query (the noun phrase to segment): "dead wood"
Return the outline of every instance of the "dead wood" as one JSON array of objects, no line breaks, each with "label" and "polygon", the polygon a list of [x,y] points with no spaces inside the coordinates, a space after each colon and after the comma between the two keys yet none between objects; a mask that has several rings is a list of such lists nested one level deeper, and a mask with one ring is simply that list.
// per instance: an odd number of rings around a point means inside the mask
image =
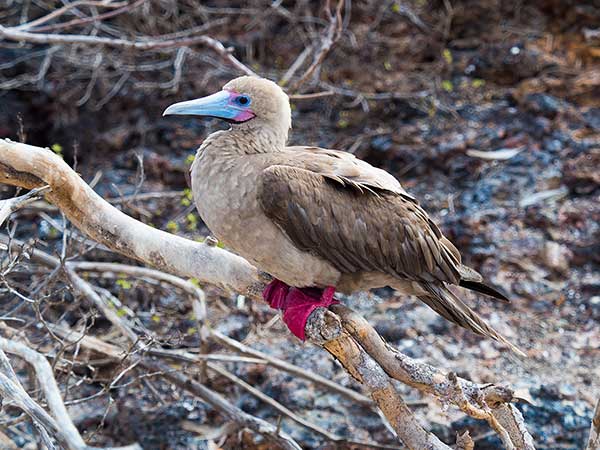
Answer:
[{"label": "dead wood", "polygon": [[[450,448],[419,425],[412,413],[391,383],[391,378],[401,381],[441,400],[455,405],[472,417],[487,420],[503,440],[506,448],[533,449],[533,442],[518,410],[510,403],[516,400],[510,389],[492,385],[480,386],[410,358],[387,345],[365,319],[339,304],[330,311],[318,309],[309,320],[306,331],[312,342],[322,346],[338,360],[352,377],[364,385],[404,444],[413,449],[429,448],[444,449]],[[145,225],[122,213],[100,197],[57,155],[46,149],[4,140],[0,142],[0,182],[29,189],[49,185],[51,190],[44,195],[53,203],[85,234],[115,251],[167,272],[228,288],[258,299],[267,280],[259,271],[243,259],[217,247],[187,240]],[[250,427],[270,436],[277,435],[266,422],[231,409],[230,405],[203,385],[169,369],[168,365],[142,359],[139,364],[149,370],[162,372],[165,378],[186,390],[202,397],[217,409],[233,416]],[[284,439],[286,448],[297,448],[292,440]],[[461,438],[461,448],[469,448],[470,440]],[[124,327],[121,331],[132,340],[133,336]]]}]

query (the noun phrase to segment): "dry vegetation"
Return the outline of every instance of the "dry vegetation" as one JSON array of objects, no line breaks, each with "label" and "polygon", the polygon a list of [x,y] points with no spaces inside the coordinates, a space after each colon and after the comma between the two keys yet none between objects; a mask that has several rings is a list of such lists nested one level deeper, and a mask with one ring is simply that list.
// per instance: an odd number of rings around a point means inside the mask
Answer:
[{"label": "dry vegetation", "polygon": [[[521,412],[538,448],[599,449],[600,409],[592,413],[600,395],[600,197],[600,6],[592,1],[458,1],[206,2],[165,0],[91,1],[7,0],[0,6],[0,137],[51,148],[52,152],[0,140],[0,189],[5,200],[0,206],[0,398],[0,448],[80,448],[126,446],[133,448],[401,448],[395,433],[413,449],[428,439],[433,448],[532,448],[519,416]],[[252,268],[208,240],[202,244],[176,240],[175,234],[200,242],[208,233],[194,209],[186,180],[191,155],[203,138],[222,124],[192,120],[176,122],[159,117],[166,104],[207,94],[241,73],[256,73],[279,81],[294,99],[294,142],[344,149],[394,173],[423,203],[474,266],[511,294],[514,302],[507,306],[467,297],[500,330],[527,351],[527,359],[519,360],[498,346],[449,325],[422,306],[386,290],[346,298],[344,303],[369,319],[340,306],[314,320],[311,344],[302,344],[287,333],[277,316],[253,294],[262,281]],[[77,201],[67,192],[85,192],[63,160],[114,207],[90,195]],[[170,261],[160,261],[145,246],[135,247],[126,234],[173,256]],[[110,225],[121,219],[118,209],[153,229],[129,221],[114,235]],[[27,196],[9,185],[27,188],[50,185]]]}]

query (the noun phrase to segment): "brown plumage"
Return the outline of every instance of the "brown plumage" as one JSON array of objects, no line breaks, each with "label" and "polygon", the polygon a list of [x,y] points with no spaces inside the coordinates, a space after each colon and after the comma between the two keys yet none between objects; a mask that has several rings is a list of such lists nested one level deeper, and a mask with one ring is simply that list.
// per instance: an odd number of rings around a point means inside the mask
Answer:
[{"label": "brown plumage", "polygon": [[234,95],[241,93],[251,99],[250,107],[240,113],[244,123],[234,123],[231,130],[214,133],[202,145],[192,169],[192,187],[200,214],[213,233],[228,246],[267,272],[291,286],[334,286],[343,293],[388,285],[404,293],[415,295],[446,319],[474,332],[503,342],[516,352],[521,353],[455,295],[447,286],[457,285],[506,301],[505,295],[484,284],[480,274],[462,264],[459,252],[432,221],[413,196],[406,192],[394,177],[345,152],[309,147],[286,147],[287,133],[291,123],[288,98],[276,84],[264,79],[241,77],[227,84],[224,89]]}]

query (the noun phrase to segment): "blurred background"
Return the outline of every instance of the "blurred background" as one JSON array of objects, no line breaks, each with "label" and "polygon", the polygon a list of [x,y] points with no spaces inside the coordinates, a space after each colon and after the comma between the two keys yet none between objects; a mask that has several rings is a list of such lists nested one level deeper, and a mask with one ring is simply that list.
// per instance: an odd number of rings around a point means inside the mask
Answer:
[{"label": "blurred background", "polygon": [[[95,1],[3,0],[0,11],[0,136],[52,149],[73,166],[96,191],[135,218],[169,232],[200,240],[208,234],[191,201],[188,172],[196,149],[208,134],[227,125],[219,121],[160,117],[168,104],[213,93],[230,79],[250,71],[278,82],[292,95],[293,125],[290,142],[345,150],[392,173],[414,194],[463,254],[465,261],[510,294],[512,304],[499,304],[460,292],[492,325],[527,352],[528,358],[520,361],[498,345],[447,323],[419,302],[384,289],[347,298],[345,302],[365,315],[387,341],[409,355],[478,382],[506,382],[530,401],[519,405],[540,449],[581,449],[585,445],[593,409],[600,391],[600,2],[571,0],[507,1],[493,0],[321,1],[217,1],[165,0]],[[267,448],[259,435],[225,429],[225,418],[160,379],[149,387],[133,371],[119,387],[69,407],[75,422],[94,445],[126,444],[135,440],[148,449],[218,448]],[[85,398],[111,384],[120,369],[96,361],[78,365],[64,365],[63,344],[40,325],[39,318],[76,327],[85,323],[90,334],[109,333],[111,324],[75,294],[59,273],[23,258],[1,274],[0,315],[18,319],[10,325],[25,330],[34,347],[54,359],[56,376],[70,399]],[[398,445],[376,414],[345,398],[267,365],[229,362],[224,367],[300,415],[345,438]],[[212,327],[253,347],[356,389],[358,385],[318,348],[296,341],[268,307],[205,285]],[[127,277],[108,278],[95,275],[92,282],[118,300],[145,340],[167,347],[197,349],[199,340],[191,304],[183,293],[150,280]],[[59,210],[38,202],[16,213],[2,230],[49,253],[85,260],[133,263],[96,246],[63,221]],[[426,427],[449,443],[457,433],[469,429],[478,449],[500,448],[487,425],[398,385]],[[276,424],[280,413],[235,384],[212,373],[207,383],[246,411]],[[32,446],[31,425],[9,409],[0,412],[0,428],[18,446]],[[285,418],[280,424],[306,448],[365,448],[331,441]],[[8,288],[15,288],[35,302],[27,305]],[[15,189],[0,185],[3,198],[14,195]]]}]

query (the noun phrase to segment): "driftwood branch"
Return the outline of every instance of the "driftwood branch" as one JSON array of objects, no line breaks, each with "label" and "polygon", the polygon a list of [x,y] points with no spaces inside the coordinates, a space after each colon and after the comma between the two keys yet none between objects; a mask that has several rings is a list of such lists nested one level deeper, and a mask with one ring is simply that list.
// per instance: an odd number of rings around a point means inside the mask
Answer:
[{"label": "driftwood branch", "polygon": [[[334,356],[354,378],[366,386],[370,394],[402,441],[411,448],[445,449],[450,448],[421,427],[391,383],[393,378],[434,396],[444,402],[453,404],[472,417],[487,420],[502,438],[507,448],[533,449],[533,442],[518,410],[510,403],[516,400],[510,389],[492,385],[481,386],[412,359],[387,345],[364,319],[345,307],[338,305],[329,310],[317,309],[307,324],[307,336]],[[49,150],[0,139],[0,182],[31,189],[47,185],[52,189],[44,195],[53,203],[85,234],[115,251],[167,272],[228,288],[254,298],[259,298],[267,280],[259,271],[245,260],[217,247],[190,241],[145,225],[119,211],[100,197],[58,156]],[[221,411],[226,411],[232,406],[222,404],[223,399],[201,384],[168,370],[169,365],[142,360],[139,365],[150,370],[166,371],[164,376],[174,383],[202,398]],[[251,427],[266,430],[267,422],[256,423],[257,418],[246,418]],[[464,436],[459,440],[460,448],[473,448],[471,439]],[[287,441],[288,448],[294,448],[294,443]],[[273,436],[271,429],[265,433]]]}]

